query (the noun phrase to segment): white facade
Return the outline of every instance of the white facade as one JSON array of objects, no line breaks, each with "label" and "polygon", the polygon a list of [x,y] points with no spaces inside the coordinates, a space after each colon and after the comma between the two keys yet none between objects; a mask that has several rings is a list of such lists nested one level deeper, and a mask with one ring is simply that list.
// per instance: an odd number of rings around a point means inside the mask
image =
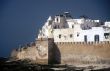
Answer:
[{"label": "white facade", "polygon": [[38,38],[54,38],[54,42],[95,42],[106,41],[110,41],[110,22],[105,22],[104,25],[101,25],[100,21],[98,20],[94,20],[82,18],[78,19],[74,19],[69,15],[71,14],[66,13],[65,15],[65,13],[62,15],[63,14],[55,16],[54,18],[50,17],[49,18],[40,31],[39,36],[38,34]]},{"label": "white facade", "polygon": [[105,26],[110,27],[110,22],[105,22]]},{"label": "white facade", "polygon": [[53,36],[54,34],[54,42],[74,42],[74,29],[68,28],[66,29],[54,29]]},{"label": "white facade", "polygon": [[[78,29],[80,30],[74,29],[69,29],[71,28],[65,29],[59,29],[61,30],[57,29],[54,29],[54,34],[53,32],[54,37],[54,41],[57,42],[89,42],[100,41],[104,41],[104,31],[102,27],[92,27],[94,28],[88,30],[84,30]],[[97,38],[97,40],[94,39]],[[94,37],[97,36],[99,37]]]},{"label": "white facade", "polygon": [[[87,30],[83,30],[77,31],[77,28],[74,33],[75,33],[74,38],[75,41],[73,42],[88,42],[99,41],[103,41],[104,39],[103,32],[104,34],[103,28],[101,27],[94,27],[91,29]],[[97,40],[95,40],[95,36],[99,36],[97,38]]]}]

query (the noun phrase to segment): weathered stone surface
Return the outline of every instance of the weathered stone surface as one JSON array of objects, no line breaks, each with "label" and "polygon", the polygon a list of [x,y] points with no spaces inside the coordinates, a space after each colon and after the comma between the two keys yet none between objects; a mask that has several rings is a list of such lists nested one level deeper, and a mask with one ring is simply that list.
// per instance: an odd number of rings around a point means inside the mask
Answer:
[{"label": "weathered stone surface", "polygon": [[110,42],[106,42],[92,43],[93,42],[86,43],[74,42],[76,43],[70,42],[56,43],[55,44],[53,39],[39,39],[34,43],[37,45],[25,48],[20,48],[16,50],[13,51],[11,55],[11,57],[18,59],[29,59],[35,61],[36,63],[43,64],[41,63],[46,64],[61,64],[59,63],[64,64],[110,64]]},{"label": "weathered stone surface", "polygon": [[65,64],[69,64],[82,63],[82,64],[85,63],[83,64],[94,63],[109,63],[110,65],[110,43],[94,43],[90,44],[86,43],[87,44],[83,43],[82,44],[80,43],[59,43],[61,44],[58,43],[56,44],[60,51],[61,55],[61,63]]},{"label": "weathered stone surface", "polygon": [[43,64],[41,63],[46,64],[48,64],[48,39],[38,39],[36,43],[35,41],[35,45],[33,46],[23,48],[23,47],[16,50],[13,50],[11,56],[12,58],[20,60],[18,59],[22,60],[25,59],[29,59],[35,61],[35,63]]}]

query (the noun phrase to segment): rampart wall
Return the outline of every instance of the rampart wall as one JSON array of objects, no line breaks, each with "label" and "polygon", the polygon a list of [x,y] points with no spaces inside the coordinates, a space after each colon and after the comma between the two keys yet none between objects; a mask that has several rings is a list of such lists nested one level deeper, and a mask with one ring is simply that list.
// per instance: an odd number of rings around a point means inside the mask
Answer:
[{"label": "rampart wall", "polygon": [[55,43],[57,46],[59,50],[61,55],[60,54],[61,58],[61,63],[64,64],[79,64],[77,63],[86,64],[90,64],[88,63],[92,64],[90,63],[101,64],[99,63],[106,64],[110,64],[110,41],[106,42],[90,42],[86,43],[82,42],[65,42],[61,43],[63,42]]},{"label": "rampart wall", "polygon": [[49,43],[47,39],[38,39],[35,43],[34,41],[34,45],[26,46],[24,46],[15,50],[12,51],[11,56],[13,58],[16,60],[21,60],[28,59],[33,61],[31,62],[42,64],[48,64],[48,43]]},{"label": "rampart wall", "polygon": [[45,64],[93,64],[91,63],[96,64],[110,64],[110,41],[106,42],[90,42],[86,43],[82,42],[54,42],[54,40],[52,39],[40,39],[35,42],[35,45],[28,47],[24,47],[16,49],[18,50],[13,50],[11,56],[12,57],[14,58],[15,56],[18,60],[21,59],[19,60],[25,59],[29,59],[36,62],[36,63]]}]

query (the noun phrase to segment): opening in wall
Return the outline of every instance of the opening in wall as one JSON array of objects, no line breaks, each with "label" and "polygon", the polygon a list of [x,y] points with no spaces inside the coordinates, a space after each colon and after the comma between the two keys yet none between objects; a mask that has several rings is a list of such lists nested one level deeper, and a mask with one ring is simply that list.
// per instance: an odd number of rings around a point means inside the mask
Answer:
[{"label": "opening in wall", "polygon": [[57,21],[58,23],[58,18],[56,19]]},{"label": "opening in wall", "polygon": [[84,42],[87,42],[87,35],[84,35]]},{"label": "opening in wall", "polygon": [[99,35],[95,35],[94,37],[94,41],[97,42],[99,42]]},{"label": "opening in wall", "polygon": [[105,40],[106,39],[108,39],[110,35],[110,33],[104,33]]},{"label": "opening in wall", "polygon": [[59,34],[59,38],[61,38],[61,34]]},{"label": "opening in wall", "polygon": [[70,34],[70,38],[74,37],[72,36],[74,35]]},{"label": "opening in wall", "polygon": [[72,28],[74,28],[74,25],[72,25]]}]

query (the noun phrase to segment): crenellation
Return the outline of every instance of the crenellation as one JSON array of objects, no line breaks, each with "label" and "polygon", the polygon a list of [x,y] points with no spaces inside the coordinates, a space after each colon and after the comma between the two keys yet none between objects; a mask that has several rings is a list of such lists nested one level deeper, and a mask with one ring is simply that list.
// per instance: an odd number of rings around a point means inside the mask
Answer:
[{"label": "crenellation", "polygon": [[78,44],[87,45],[91,45],[104,44],[110,44],[110,41],[101,41],[99,42],[54,42],[57,44],[61,44],[59,45],[65,44],[69,44],[67,45],[72,44]]}]

